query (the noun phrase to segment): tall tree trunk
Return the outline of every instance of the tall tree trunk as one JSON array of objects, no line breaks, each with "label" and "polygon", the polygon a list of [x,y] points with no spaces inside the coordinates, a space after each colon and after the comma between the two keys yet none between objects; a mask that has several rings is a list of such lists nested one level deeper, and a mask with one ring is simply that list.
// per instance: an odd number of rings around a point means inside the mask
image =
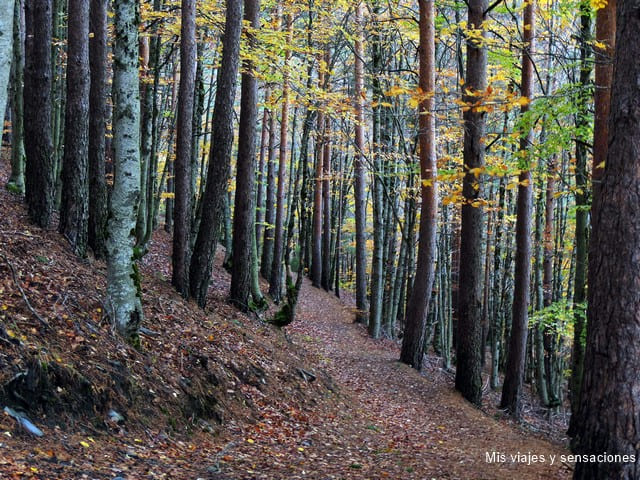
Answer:
[{"label": "tall tree trunk", "polygon": [[600,185],[604,171],[604,164],[607,158],[609,117],[612,79],[613,75],[613,55],[615,47],[616,27],[616,0],[608,0],[605,5],[597,10],[596,17],[596,44],[604,45],[604,48],[595,48],[595,85],[594,102],[595,106],[593,152],[592,187],[592,202],[591,213],[593,218],[597,209]]},{"label": "tall tree trunk", "polygon": [[115,172],[113,189],[111,196],[107,244],[107,290],[106,311],[120,334],[132,345],[139,346],[138,330],[143,318],[143,314],[140,295],[140,281],[134,258],[135,229],[137,208],[140,192],[140,113],[138,77],[138,3],[134,0],[122,0],[114,4],[115,20],[114,68],[113,90],[114,102],[113,140],[115,155]]},{"label": "tall tree trunk", "polygon": [[[265,211],[264,207],[265,183],[265,165],[267,157],[268,143],[268,130],[269,112],[267,107],[264,106],[261,127],[260,156],[257,170],[256,189],[256,223],[255,227],[256,245],[256,249],[258,250],[264,229],[264,225]],[[270,96],[269,87],[265,93],[265,103]]]},{"label": "tall tree trunk", "polygon": [[[230,294],[230,301],[243,311],[248,311],[251,291],[251,271],[254,258],[252,253],[255,240],[255,232],[254,228],[255,214],[254,192],[255,184],[255,154],[258,90],[257,80],[254,74],[254,63],[250,60],[244,60],[241,89],[241,107],[239,129],[239,137],[243,140],[239,142],[238,151],[235,198],[233,224],[233,259]],[[245,22],[249,23],[252,29],[259,29],[260,0],[244,0],[245,11],[244,16]],[[249,44],[255,47],[255,38],[254,33],[248,33]]]},{"label": "tall tree trunk", "polygon": [[187,297],[189,281],[188,276],[188,270],[190,251],[190,237],[192,213],[192,185],[193,123],[195,92],[197,45],[196,44],[196,0],[182,0],[181,6],[182,10],[180,58],[181,71],[177,110],[177,131],[175,169],[175,201],[173,215],[174,229],[173,233],[172,276],[172,283],[182,296]]},{"label": "tall tree trunk", "polygon": [[13,42],[14,0],[7,0],[2,6],[0,13],[0,122],[4,123],[6,106],[8,98],[11,67],[13,52]]},{"label": "tall tree trunk", "polygon": [[203,198],[202,216],[190,264],[190,294],[197,302],[204,309],[212,268],[220,222],[220,213],[224,196],[227,192],[227,184],[230,168],[230,161],[233,139],[233,126],[235,87],[238,69],[240,36],[242,27],[242,7],[241,0],[226,0],[226,16],[221,67],[218,71],[217,90],[213,118],[211,145],[206,187]]},{"label": "tall tree trunk", "polygon": [[[330,139],[331,131],[331,119],[328,112],[324,114],[322,169],[322,222],[323,226],[322,237],[322,261],[321,286],[326,291],[331,290],[331,208],[330,187],[331,165],[331,143]],[[329,48],[326,49],[324,62],[329,69],[330,58],[330,53]],[[324,80],[324,86],[325,92],[329,92],[329,73],[327,73]]]},{"label": "tall tree trunk", "polygon": [[91,0],[90,11],[90,27],[89,50],[90,74],[89,119],[89,148],[88,153],[89,193],[88,243],[97,258],[106,258],[107,196],[107,190],[105,174],[105,145],[107,106],[107,90],[106,86],[107,68],[107,0]]},{"label": "tall tree trunk", "polygon": [[14,5],[13,36],[13,49],[11,89],[12,95],[12,129],[11,174],[7,186],[10,189],[18,193],[24,193],[24,174],[25,162],[24,129],[23,87],[24,75],[24,49],[23,0],[17,0]]},{"label": "tall tree trunk", "polygon": [[637,413],[640,408],[640,398],[637,393],[640,388],[640,325],[637,320],[640,309],[640,292],[637,287],[640,280],[640,224],[636,221],[640,207],[640,87],[638,80],[640,76],[640,44],[637,40],[640,29],[639,4],[633,1],[617,0],[617,31],[614,74],[611,95],[608,153],[600,190],[599,206],[593,221],[594,235],[591,242],[589,255],[588,324],[583,378],[578,416],[574,431],[574,452],[583,455],[630,455],[631,459],[617,461],[577,462],[573,479],[636,479],[640,477],[640,433]]},{"label": "tall tree trunk", "polygon": [[26,29],[24,96],[25,138],[26,164],[25,173],[25,194],[30,219],[40,227],[47,228],[50,223],[55,203],[55,165],[52,153],[53,148],[51,127],[52,109],[51,98],[52,76],[51,50],[52,34],[52,0],[26,0],[25,7]]},{"label": "tall tree trunk", "polygon": [[[285,69],[283,76],[282,109],[281,116],[279,157],[276,218],[274,236],[274,245],[273,258],[270,275],[270,284],[269,293],[276,303],[280,302],[282,285],[284,240],[285,186],[285,177],[286,163],[288,148],[288,134],[289,96],[290,88],[288,71]],[[291,45],[293,33],[293,18],[288,14],[286,19],[287,31],[287,45]],[[288,67],[291,57],[291,48],[286,48],[285,52],[284,65]]]},{"label": "tall tree trunk", "polygon": [[356,322],[365,323],[367,318],[367,291],[366,268],[367,257],[366,250],[366,186],[364,149],[365,145],[364,134],[364,108],[363,104],[364,98],[364,53],[362,35],[363,17],[363,6],[360,2],[356,8],[356,20],[357,30],[354,48],[355,62],[355,83],[354,98],[356,114],[355,125],[354,187],[355,218],[356,230],[356,310]]},{"label": "tall tree trunk", "polygon": [[65,106],[64,153],[62,171],[62,186],[59,231],[67,238],[76,254],[83,257],[86,253],[88,233],[88,149],[90,77],[89,60],[89,0],[69,0],[68,11],[68,38],[67,61],[67,98]]},{"label": "tall tree trunk", "polygon": [[275,197],[276,181],[275,159],[276,149],[276,118],[275,109],[271,109],[269,115],[269,139],[267,165],[267,180],[265,206],[265,222],[264,235],[262,245],[261,268],[261,274],[263,278],[270,279],[271,271],[273,260],[274,235],[275,213],[275,205],[276,201]]},{"label": "tall tree trunk", "polygon": [[[327,138],[323,135],[324,123],[324,106],[320,104],[317,119],[317,127],[315,143],[315,167],[314,190],[313,212],[312,221],[312,254],[310,276],[313,286],[318,288],[321,286],[322,266],[322,210],[323,206],[322,197],[323,182],[322,179],[324,150],[323,145]],[[325,73],[321,66],[318,73],[318,77],[319,89],[323,86]]]},{"label": "tall tree trunk", "polygon": [[418,280],[414,285],[408,302],[400,360],[418,370],[422,367],[427,319],[427,310],[432,290],[435,274],[437,221],[437,186],[436,182],[437,170],[435,132],[434,98],[432,94],[435,90],[435,47],[434,4],[433,0],[419,0],[419,16],[420,41],[419,52],[420,74],[419,86],[426,95],[426,99],[421,102],[419,109],[419,147],[421,178],[421,189],[422,201],[420,223],[420,232],[416,276]]},{"label": "tall tree trunk", "polygon": [[[478,175],[470,170],[484,168],[485,147],[484,143],[486,114],[470,107],[464,113],[464,146],[463,151],[465,175],[463,181],[464,204],[462,206],[458,303],[457,348],[456,388],[470,402],[479,405],[481,401],[482,389],[481,369],[482,303],[482,250],[483,210],[481,206],[473,203],[482,198],[482,172]],[[485,33],[483,24],[488,4],[487,0],[470,0],[468,4],[468,24],[470,28],[480,32],[480,38],[468,37],[467,45],[466,83],[463,88],[463,101],[469,106],[478,100],[475,95],[482,95],[486,87],[487,51],[484,41]]]},{"label": "tall tree trunk", "polygon": [[[520,419],[522,407],[522,393],[528,330],[528,310],[530,291],[531,263],[531,217],[533,184],[531,176],[529,151],[533,140],[533,132],[530,128],[520,139],[520,151],[523,163],[520,168],[517,204],[515,269],[514,280],[514,299],[512,311],[512,323],[506,369],[500,405],[515,417]],[[522,65],[521,96],[526,99],[521,109],[521,114],[525,116],[533,96],[534,69],[532,56],[535,49],[535,0],[526,3],[523,15],[523,39],[524,43]]]},{"label": "tall tree trunk", "polygon": [[[574,291],[573,298],[574,320],[574,338],[571,361],[570,398],[573,411],[577,411],[579,406],[580,389],[584,364],[584,332],[586,328],[586,319],[584,315],[584,303],[587,299],[586,284],[587,278],[588,244],[589,227],[588,223],[589,203],[587,160],[588,154],[586,142],[591,140],[578,133],[576,143],[576,163],[575,174],[576,180],[575,263]],[[590,59],[591,27],[591,11],[587,5],[581,5],[580,56],[580,70],[579,83],[582,89],[576,117],[576,132],[588,131],[590,113],[588,107],[588,99],[591,95],[590,83],[591,67]]]}]

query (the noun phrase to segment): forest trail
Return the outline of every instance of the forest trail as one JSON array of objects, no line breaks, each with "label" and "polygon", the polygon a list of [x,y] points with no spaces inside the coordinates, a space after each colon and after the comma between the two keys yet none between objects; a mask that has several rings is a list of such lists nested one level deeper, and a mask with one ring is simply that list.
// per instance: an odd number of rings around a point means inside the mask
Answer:
[{"label": "forest trail", "polygon": [[[558,479],[570,477],[572,467],[561,462],[560,455],[569,453],[566,449],[537,438],[504,420],[498,421],[468,404],[453,388],[453,379],[432,363],[426,366],[422,375],[398,361],[399,350],[396,344],[388,340],[375,341],[368,337],[364,327],[353,323],[354,311],[331,294],[320,291],[305,281],[299,305],[298,319],[289,329],[297,343],[302,343],[337,383],[341,394],[350,398],[347,402],[351,409],[347,425],[325,424],[319,430],[318,437],[330,438],[336,435],[344,450],[341,459],[343,478],[470,479]],[[544,456],[545,463],[527,464],[526,458],[512,459],[517,454]],[[490,463],[486,461],[486,453],[499,452],[506,456],[504,462]],[[317,472],[309,478],[342,478],[324,475]],[[554,466],[550,465],[551,457],[555,456]]]}]

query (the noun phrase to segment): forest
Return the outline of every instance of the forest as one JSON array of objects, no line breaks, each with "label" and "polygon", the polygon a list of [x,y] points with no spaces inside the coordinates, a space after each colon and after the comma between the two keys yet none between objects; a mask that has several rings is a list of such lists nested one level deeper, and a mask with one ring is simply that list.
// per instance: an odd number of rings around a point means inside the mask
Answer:
[{"label": "forest", "polygon": [[0,118],[4,119],[1,150],[0,299],[0,478],[173,478],[256,479],[509,478],[640,479],[640,91],[640,4],[635,0],[124,0],[2,0],[0,7]]}]

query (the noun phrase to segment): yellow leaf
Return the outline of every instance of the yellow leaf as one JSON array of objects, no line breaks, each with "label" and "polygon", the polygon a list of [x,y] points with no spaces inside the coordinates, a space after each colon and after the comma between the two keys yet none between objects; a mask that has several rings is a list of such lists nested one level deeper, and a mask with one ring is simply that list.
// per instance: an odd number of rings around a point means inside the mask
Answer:
[{"label": "yellow leaf", "polygon": [[84,441],[80,441],[79,444],[86,448],[89,448],[90,447],[89,443],[88,443]]},{"label": "yellow leaf", "polygon": [[298,447],[298,451],[300,452],[304,452],[304,448],[302,447]]},{"label": "yellow leaf", "polygon": [[256,443],[255,442],[253,439],[249,438],[247,439],[247,443],[252,444]]},{"label": "yellow leaf", "polygon": [[530,102],[530,101],[527,97],[523,96],[517,100],[517,103],[521,106],[525,106],[529,104]]}]

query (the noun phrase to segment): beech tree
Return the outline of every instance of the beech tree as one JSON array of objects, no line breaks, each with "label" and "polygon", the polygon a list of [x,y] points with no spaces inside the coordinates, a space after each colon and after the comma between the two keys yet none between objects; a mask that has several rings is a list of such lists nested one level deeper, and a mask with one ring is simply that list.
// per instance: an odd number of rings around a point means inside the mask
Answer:
[{"label": "beech tree", "polygon": [[573,479],[615,478],[630,479],[639,478],[640,435],[637,428],[637,411],[640,407],[637,393],[640,383],[637,373],[640,368],[640,327],[638,323],[640,297],[637,287],[640,277],[640,259],[637,254],[640,244],[640,226],[635,222],[640,206],[640,85],[637,80],[640,76],[640,44],[636,41],[640,30],[637,1],[618,0],[616,5],[617,13],[617,31],[611,101],[608,153],[599,194],[598,207],[593,220],[594,235],[590,243],[589,260],[587,317],[588,321],[583,378],[578,415],[580,422],[575,425],[573,443],[575,452],[583,455],[598,454],[627,455],[634,456],[636,460],[615,462],[577,462]]},{"label": "beech tree", "polygon": [[0,119],[4,124],[5,110],[7,103],[9,82],[13,50],[13,32],[14,10],[14,0],[9,0],[3,4],[0,13]]},{"label": "beech tree", "polygon": [[109,213],[107,245],[107,287],[106,310],[109,317],[125,340],[135,346],[139,346],[138,329],[143,319],[139,274],[135,264],[134,251],[137,208],[140,192],[140,114],[138,68],[138,21],[137,2],[133,0],[123,0],[114,4],[114,25],[115,29],[113,95],[114,120],[113,125],[114,165],[115,173]]}]

